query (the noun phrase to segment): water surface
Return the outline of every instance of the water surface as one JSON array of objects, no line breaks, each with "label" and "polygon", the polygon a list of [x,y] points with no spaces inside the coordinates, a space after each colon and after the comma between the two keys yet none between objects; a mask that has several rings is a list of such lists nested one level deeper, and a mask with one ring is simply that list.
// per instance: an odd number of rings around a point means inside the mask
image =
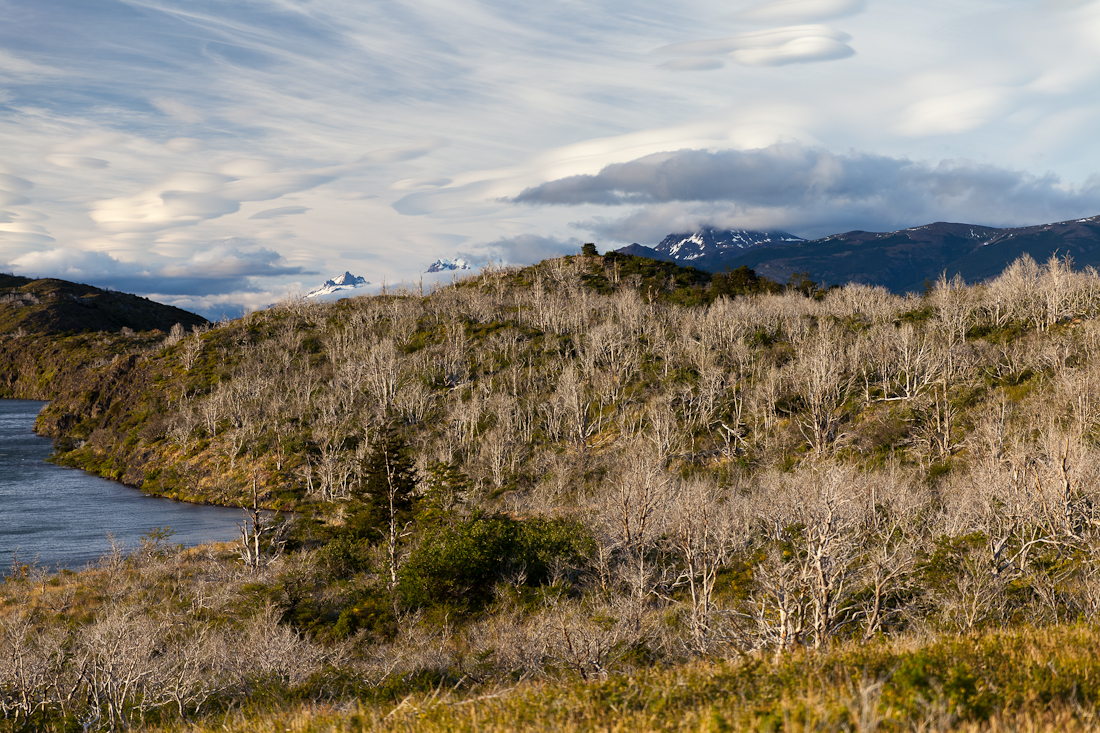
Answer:
[{"label": "water surface", "polygon": [[139,546],[141,535],[149,530],[167,526],[176,532],[168,541],[190,546],[207,542],[232,540],[239,534],[236,523],[244,518],[240,509],[197,505],[143,495],[140,491],[78,470],[45,462],[52,449],[52,441],[32,433],[34,419],[47,402],[20,400],[0,400],[0,575],[6,574],[17,551],[20,563],[36,562],[52,568],[65,567],[77,569],[109,551],[108,533],[132,550]]}]

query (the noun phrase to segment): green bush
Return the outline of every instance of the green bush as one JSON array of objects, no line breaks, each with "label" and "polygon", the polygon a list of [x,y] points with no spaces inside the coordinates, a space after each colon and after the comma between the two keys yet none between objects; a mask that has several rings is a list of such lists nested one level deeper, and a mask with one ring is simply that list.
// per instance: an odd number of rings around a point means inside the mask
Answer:
[{"label": "green bush", "polygon": [[372,586],[356,592],[342,610],[332,632],[334,638],[341,639],[351,636],[361,629],[377,639],[390,639],[397,633],[398,627],[391,596],[386,590]]},{"label": "green bush", "polygon": [[322,547],[318,554],[318,560],[319,564],[331,578],[347,578],[370,568],[369,549],[369,543],[347,535],[342,535],[332,540]]},{"label": "green bush", "polygon": [[472,613],[483,609],[493,598],[493,587],[507,576],[522,577],[525,585],[536,586],[548,582],[555,560],[575,566],[581,563],[593,543],[580,524],[574,521],[539,517],[520,521],[497,513],[476,516],[426,537],[401,570],[398,589],[404,604],[413,607],[446,606],[460,613]]}]

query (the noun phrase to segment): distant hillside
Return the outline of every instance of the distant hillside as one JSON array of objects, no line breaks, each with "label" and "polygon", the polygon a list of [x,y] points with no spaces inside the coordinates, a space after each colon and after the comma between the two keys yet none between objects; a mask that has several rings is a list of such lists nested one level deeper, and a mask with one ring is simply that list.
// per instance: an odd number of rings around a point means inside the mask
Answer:
[{"label": "distant hillside", "polygon": [[102,290],[92,286],[55,279],[32,280],[24,277],[0,274],[0,334],[16,333],[21,329],[27,333],[52,333],[102,331],[119,332],[125,327],[135,331],[170,330],[177,322],[188,329],[208,324],[207,320],[193,313],[130,294]]},{"label": "distant hillside", "polygon": [[657,251],[656,249],[635,243],[615,250],[617,254],[628,255],[646,258],[662,261],[675,262],[675,258]]},{"label": "distant hillside", "polygon": [[690,261],[694,267],[713,272],[747,266],[763,275],[782,282],[787,280],[795,273],[807,273],[814,280],[828,284],[855,282],[883,286],[897,293],[923,290],[925,280],[934,280],[945,271],[949,278],[958,273],[969,282],[981,281],[996,275],[1025,252],[1041,263],[1054,254],[1071,256],[1077,269],[1089,266],[1100,267],[1100,216],[1083,219],[1025,227],[1001,229],[974,225],[942,222],[888,233],[855,231],[779,247],[762,247],[732,254],[709,255]]}]

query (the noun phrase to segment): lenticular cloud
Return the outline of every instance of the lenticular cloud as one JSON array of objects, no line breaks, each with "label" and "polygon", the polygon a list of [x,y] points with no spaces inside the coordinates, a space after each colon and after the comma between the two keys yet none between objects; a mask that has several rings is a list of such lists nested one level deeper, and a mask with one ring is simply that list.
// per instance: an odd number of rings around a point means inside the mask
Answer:
[{"label": "lenticular cloud", "polygon": [[[847,43],[852,38],[847,34],[823,25],[797,25],[752,32],[728,38],[693,41],[673,44],[656,49],[655,54],[688,57],[725,56],[738,64],[753,66],[770,66],[794,63],[806,63],[844,58],[856,53]],[[669,68],[677,68],[670,61]]]}]

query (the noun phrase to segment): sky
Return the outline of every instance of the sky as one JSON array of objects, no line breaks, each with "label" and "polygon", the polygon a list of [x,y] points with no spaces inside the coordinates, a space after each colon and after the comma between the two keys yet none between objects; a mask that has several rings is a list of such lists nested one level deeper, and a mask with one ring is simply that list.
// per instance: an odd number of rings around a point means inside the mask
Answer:
[{"label": "sky", "polygon": [[501,0],[0,0],[0,272],[73,280],[143,295],[215,318],[257,308],[315,287],[346,270],[376,283],[415,282],[437,257],[525,264],[595,244],[602,251],[710,226],[788,231],[807,239],[855,229],[887,231],[940,220],[1013,227],[1100,215],[1100,0],[860,0],[505,2]]}]

